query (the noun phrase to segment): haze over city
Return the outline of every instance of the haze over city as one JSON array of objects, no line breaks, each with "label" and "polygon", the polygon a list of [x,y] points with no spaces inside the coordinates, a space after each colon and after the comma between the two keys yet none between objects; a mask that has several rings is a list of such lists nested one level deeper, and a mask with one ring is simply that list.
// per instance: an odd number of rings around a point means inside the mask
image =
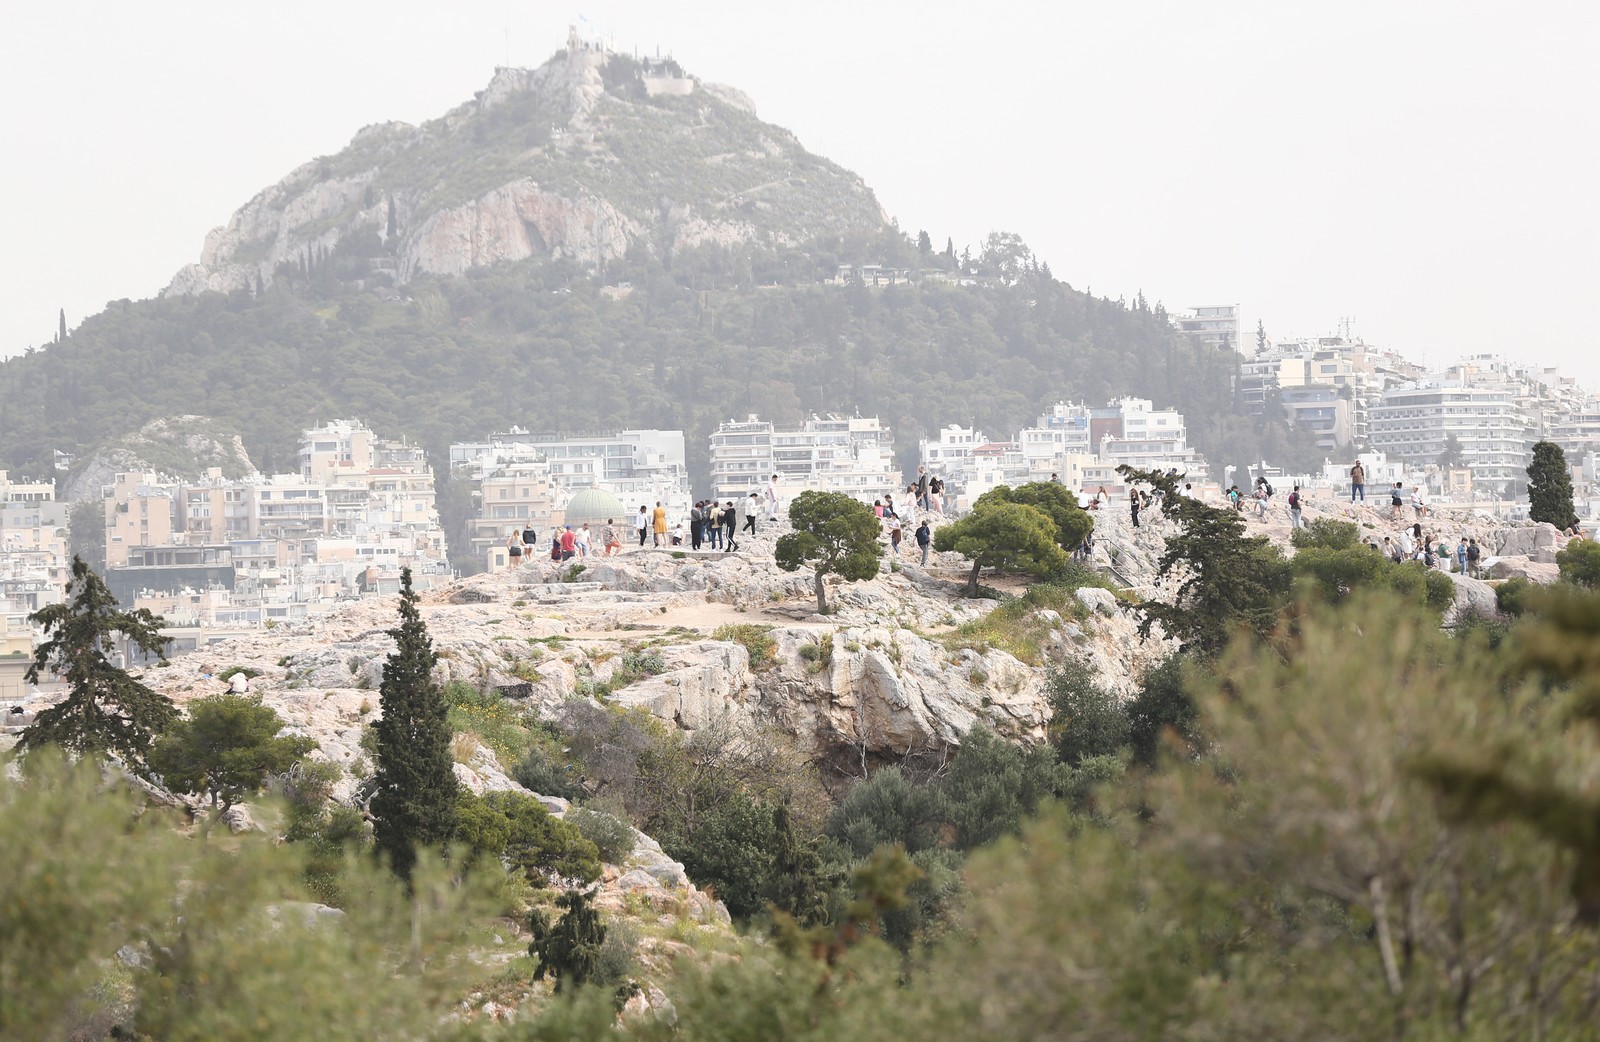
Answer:
[{"label": "haze over city", "polygon": [[1555,4],[1515,14],[1489,4],[1352,4],[1324,10],[1264,3],[1087,5],[811,4],[786,9],[730,4],[595,3],[570,6],[484,2],[441,7],[419,3],[283,4],[272,10],[189,3],[131,6],[64,3],[13,10],[0,57],[14,160],[0,174],[8,205],[0,311],[0,355],[48,342],[62,307],[72,328],[113,299],[155,294],[238,205],[310,157],[337,151],[364,124],[431,119],[483,87],[496,65],[537,66],[562,45],[569,22],[606,37],[619,50],[670,51],[690,73],[748,92],[762,117],[793,130],[808,148],[860,173],[901,227],[974,247],[993,229],[1019,232],[1060,279],[1111,297],[1144,294],[1173,308],[1237,302],[1248,330],[1260,319],[1273,337],[1332,335],[1348,317],[1352,333],[1435,365],[1481,351],[1561,367],[1592,388],[1600,384],[1600,354],[1581,302],[1600,278],[1600,209],[1587,178],[1600,158],[1600,133],[1588,109],[1600,92],[1600,71],[1586,52],[1600,20],[1591,5]]}]

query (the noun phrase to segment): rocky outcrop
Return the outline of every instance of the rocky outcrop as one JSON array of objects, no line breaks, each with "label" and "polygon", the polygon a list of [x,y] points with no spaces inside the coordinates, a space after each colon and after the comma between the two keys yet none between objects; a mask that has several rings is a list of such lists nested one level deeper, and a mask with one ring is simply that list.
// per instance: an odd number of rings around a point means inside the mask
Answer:
[{"label": "rocky outcrop", "polygon": [[1501,558],[1523,557],[1540,564],[1555,565],[1557,553],[1564,548],[1568,540],[1555,526],[1547,523],[1537,523],[1529,527],[1512,528],[1501,531],[1494,546],[1494,553]]},{"label": "rocky outcrop", "polygon": [[1489,578],[1500,580],[1515,578],[1523,578],[1533,582],[1544,584],[1554,583],[1560,578],[1558,564],[1532,560],[1525,556],[1512,556],[1492,559],[1486,567]]},{"label": "rocky outcrop", "polygon": [[101,502],[103,486],[113,484],[118,473],[153,470],[179,478],[200,479],[209,467],[218,467],[226,478],[237,478],[255,472],[239,434],[222,422],[205,416],[187,415],[153,420],[137,430],[107,444],[87,459],[79,462],[61,486],[61,499],[72,503]]},{"label": "rocky outcrop", "polygon": [[756,121],[751,100],[729,87],[703,87],[692,77],[655,78],[628,58],[589,46],[563,52],[537,69],[500,68],[472,100],[421,127],[391,122],[363,128],[342,152],[306,163],[258,194],[207,236],[199,261],[178,271],[164,293],[228,292],[269,286],[285,268],[299,272],[326,263],[347,241],[355,244],[337,277],[371,287],[405,283],[421,275],[455,275],[485,265],[530,259],[571,260],[592,267],[637,245],[660,255],[702,244],[799,244],[819,235],[878,230],[888,222],[869,188],[851,173],[805,151],[791,133]]},{"label": "rocky outcrop", "polygon": [[570,259],[587,266],[620,257],[643,230],[604,200],[592,198],[570,198],[541,189],[532,179],[524,179],[501,186],[468,203],[429,214],[401,246],[399,261],[400,281],[407,281],[419,274],[454,275],[485,265],[531,258]]},{"label": "rocky outcrop", "polygon": [[1498,605],[1494,587],[1487,582],[1460,574],[1450,573],[1449,577],[1455,585],[1455,597],[1453,603],[1444,613],[1443,626],[1450,628],[1474,617],[1483,618],[1495,618],[1498,614]]}]

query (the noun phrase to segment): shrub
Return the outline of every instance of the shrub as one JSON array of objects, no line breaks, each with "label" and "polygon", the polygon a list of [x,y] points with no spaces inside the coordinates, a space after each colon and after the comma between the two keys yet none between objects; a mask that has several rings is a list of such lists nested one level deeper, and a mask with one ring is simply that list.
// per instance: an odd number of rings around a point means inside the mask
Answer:
[{"label": "shrub", "polygon": [[912,855],[935,844],[940,816],[939,802],[935,793],[929,786],[915,784],[906,778],[898,767],[890,766],[877,771],[868,779],[854,785],[828,820],[826,833],[843,845],[856,857],[864,858],[879,846],[900,844]]},{"label": "shrub", "polygon": [[571,810],[565,817],[565,821],[575,827],[580,834],[594,845],[605,862],[612,864],[621,864],[634,850],[636,839],[634,831],[629,825],[610,814],[579,807]]},{"label": "shrub", "polygon": [[1360,530],[1356,524],[1331,518],[1319,518],[1308,521],[1303,528],[1291,532],[1291,544],[1298,550],[1321,548],[1332,550],[1344,550],[1360,545]]},{"label": "shrub", "polygon": [[577,779],[578,772],[572,764],[561,760],[557,756],[540,745],[535,744],[513,770],[513,776],[520,785],[539,794],[571,800],[583,796],[584,792]]},{"label": "shrub", "polygon": [[463,789],[458,800],[458,838],[468,847],[472,858],[496,857],[510,869],[522,871],[531,883],[542,884],[553,878],[591,882],[601,877],[598,849],[571,824],[553,817],[537,799],[514,792],[493,792],[480,797]]},{"label": "shrub", "polygon": [[713,640],[737,643],[745,647],[748,653],[751,671],[761,671],[772,667],[776,661],[776,640],[770,636],[772,627],[754,624],[725,624],[713,632]]},{"label": "shrub", "polygon": [[955,830],[955,848],[966,851],[1020,831],[1022,820],[1033,813],[1042,801],[1055,795],[1065,781],[1063,771],[1050,748],[1021,749],[980,725],[968,731],[957,757],[937,785],[945,819]]},{"label": "shrub", "polygon": [[1058,755],[1064,763],[1075,767],[1090,757],[1116,754],[1129,741],[1131,725],[1126,711],[1115,697],[1096,684],[1090,670],[1081,662],[1070,660],[1053,672],[1047,684],[1053,713],[1050,727]]},{"label": "shrub", "polygon": [[1562,581],[1591,589],[1600,588],[1600,543],[1590,539],[1576,539],[1571,541],[1565,549],[1557,553],[1556,558]]},{"label": "shrub", "polygon": [[1507,580],[1495,588],[1497,607],[1502,614],[1513,617],[1519,617],[1530,610],[1530,597],[1537,593],[1537,586],[1526,578],[1518,576]]}]

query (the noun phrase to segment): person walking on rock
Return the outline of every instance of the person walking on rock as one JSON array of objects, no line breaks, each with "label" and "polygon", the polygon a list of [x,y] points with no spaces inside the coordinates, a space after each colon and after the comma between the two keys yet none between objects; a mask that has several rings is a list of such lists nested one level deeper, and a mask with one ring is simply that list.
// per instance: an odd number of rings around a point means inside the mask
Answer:
[{"label": "person walking on rock", "polygon": [[654,545],[658,547],[666,545],[668,529],[667,518],[667,512],[661,501],[657,501],[652,517],[652,527],[654,538]]},{"label": "person walking on rock", "polygon": [[918,479],[916,485],[916,496],[917,502],[923,511],[931,510],[929,495],[929,478],[923,465],[918,467]]},{"label": "person walking on rock", "polygon": [[1300,529],[1304,527],[1303,516],[1303,502],[1299,485],[1295,485],[1289,496],[1288,501],[1292,529]]},{"label": "person walking on rock", "polygon": [[608,518],[601,531],[601,536],[605,557],[614,556],[620,549],[620,542],[613,519]]},{"label": "person walking on rock", "polygon": [[767,520],[774,522],[778,519],[779,497],[777,484],[779,475],[774,472],[766,485],[765,494]]},{"label": "person walking on rock", "polygon": [[891,550],[895,557],[899,556],[901,542],[903,535],[902,523],[898,517],[892,517],[888,522]]},{"label": "person walking on rock", "polygon": [[927,563],[932,539],[930,526],[927,520],[923,519],[915,533],[915,540],[920,550],[920,564],[925,567]]},{"label": "person walking on rock", "polygon": [[1140,527],[1140,519],[1141,501],[1137,490],[1132,490],[1130,496],[1130,510],[1132,527],[1136,529]]},{"label": "person walking on rock", "polygon": [[1481,559],[1481,550],[1475,538],[1469,540],[1466,553],[1467,574],[1472,577],[1479,577],[1479,563]]},{"label": "person walking on rock", "polygon": [[1365,469],[1358,459],[1350,471],[1351,485],[1351,491],[1350,502],[1355,503],[1358,497],[1364,504],[1365,496]]},{"label": "person walking on rock", "polygon": [[741,534],[748,531],[751,535],[757,534],[757,525],[761,507],[759,498],[755,492],[751,492],[741,503],[743,523],[740,529]]},{"label": "person walking on rock", "polygon": [[1390,520],[1397,520],[1401,517],[1404,504],[1402,486],[1402,482],[1396,480],[1391,491],[1391,509]]},{"label": "person walking on rock", "polygon": [[737,526],[737,515],[734,502],[729,500],[720,516],[725,533],[726,551],[732,553],[739,549],[735,538]]},{"label": "person walking on rock", "polygon": [[641,505],[633,523],[637,533],[638,541],[638,546],[642,548],[645,544],[646,534],[649,524],[649,520],[647,514],[647,506]]},{"label": "person walking on rock", "polygon": [[707,542],[711,550],[721,550],[723,545],[722,534],[722,527],[719,504],[714,500],[704,502],[703,515]]}]

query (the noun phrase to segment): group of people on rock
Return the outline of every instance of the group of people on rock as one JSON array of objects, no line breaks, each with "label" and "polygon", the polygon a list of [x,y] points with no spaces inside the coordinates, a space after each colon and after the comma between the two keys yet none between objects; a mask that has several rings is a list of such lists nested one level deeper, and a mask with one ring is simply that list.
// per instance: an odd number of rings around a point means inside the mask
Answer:
[{"label": "group of people on rock", "polygon": [[[883,499],[874,500],[873,510],[884,526],[888,536],[891,552],[898,558],[904,538],[904,524],[895,506],[892,494],[886,494]],[[926,566],[932,543],[931,523],[925,516],[914,531],[913,539],[920,552],[920,563]],[[922,505],[934,495],[942,495],[942,483],[935,477],[930,483],[920,467],[919,472],[922,476],[922,493],[918,495],[918,485],[910,486],[910,493],[916,496],[917,505],[927,512],[928,508]],[[937,483],[941,491],[936,493],[932,488]]]}]

